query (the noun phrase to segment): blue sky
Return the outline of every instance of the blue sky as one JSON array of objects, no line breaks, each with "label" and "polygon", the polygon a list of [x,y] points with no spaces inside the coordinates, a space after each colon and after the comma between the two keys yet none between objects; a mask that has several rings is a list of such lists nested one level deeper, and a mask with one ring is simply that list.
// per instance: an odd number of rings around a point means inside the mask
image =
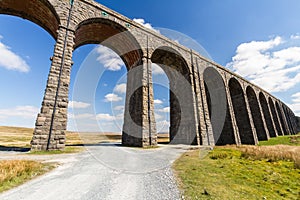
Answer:
[{"label": "blue sky", "polygon": [[[103,0],[98,2],[132,19],[143,19],[146,23],[150,23],[155,29],[163,28],[177,31],[192,38],[203,47],[212,59],[216,62],[243,76],[269,91],[289,105],[300,116],[300,11],[300,0],[245,0],[241,1],[233,0],[213,0],[207,1],[201,0],[179,1],[181,0],[163,1],[159,0],[145,1],[130,0],[126,1],[113,1]],[[42,101],[48,73],[51,64],[49,59],[52,55],[55,42],[51,36],[41,28],[34,24],[20,18],[0,14],[0,125],[7,125],[33,127],[38,112]],[[70,108],[69,129],[74,130],[79,125],[81,130],[96,131],[119,131],[122,126],[122,117],[124,102],[124,84],[126,80],[126,69],[115,55],[103,47],[94,45],[87,45],[75,50],[73,59],[75,64],[72,70],[70,96],[71,106],[77,110]],[[92,103],[82,95],[73,100],[73,86],[79,71],[84,66],[92,63],[95,69],[105,69],[96,87],[95,97]],[[168,128],[168,98],[167,79],[157,68],[154,77],[155,83],[156,120],[159,125],[159,130],[164,131]],[[76,112],[79,115],[75,121],[72,114]],[[96,119],[90,116],[92,110],[96,115]]]}]

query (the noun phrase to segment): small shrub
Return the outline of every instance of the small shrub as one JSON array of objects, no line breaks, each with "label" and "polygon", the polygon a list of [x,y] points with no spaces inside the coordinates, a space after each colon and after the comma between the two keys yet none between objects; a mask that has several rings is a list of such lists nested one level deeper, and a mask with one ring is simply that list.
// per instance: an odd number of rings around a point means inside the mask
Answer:
[{"label": "small shrub", "polygon": [[212,152],[211,154],[210,152],[209,158],[213,159],[214,160],[220,159],[224,159],[230,156],[228,154],[227,152]]}]

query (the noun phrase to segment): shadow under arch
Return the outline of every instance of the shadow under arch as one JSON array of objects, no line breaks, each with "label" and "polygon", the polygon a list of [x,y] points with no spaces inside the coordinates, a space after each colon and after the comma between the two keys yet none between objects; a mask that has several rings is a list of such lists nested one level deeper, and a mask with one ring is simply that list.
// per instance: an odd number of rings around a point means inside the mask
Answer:
[{"label": "shadow under arch", "polygon": [[229,81],[229,86],[230,94],[233,106],[233,108],[237,124],[240,137],[242,145],[243,144],[255,144],[255,141],[252,129],[251,128],[250,120],[248,114],[246,103],[243,90],[240,83],[235,78],[231,78]]},{"label": "shadow under arch", "polygon": [[289,128],[290,132],[290,134],[294,134],[296,131],[295,131],[293,126],[292,125],[290,117],[289,112],[286,106],[283,105],[283,109],[284,115],[287,121],[287,124]]},{"label": "shadow under arch", "polygon": [[60,23],[60,21],[59,17],[54,8],[49,1],[45,0],[1,0],[0,3],[0,14],[4,14],[16,16],[26,19],[38,25],[48,32],[55,40],[57,37],[57,31],[59,27]]},{"label": "shadow under arch", "polygon": [[224,81],[222,77],[216,69],[212,67],[207,67],[204,71],[203,75],[204,79],[205,89],[206,95],[206,99],[208,106],[209,112],[209,116],[211,121],[213,132],[215,143],[217,145],[236,144],[232,123],[226,93]]},{"label": "shadow under arch", "polygon": [[75,39],[74,50],[77,48],[86,44],[100,44],[107,47],[111,49],[119,55],[124,62],[128,71],[132,68],[141,64],[141,60],[143,53],[140,45],[134,36],[130,33],[128,29],[114,21],[108,19],[102,18],[92,18],[84,21],[79,24],[76,29],[75,34]]},{"label": "shadow under arch", "polygon": [[275,108],[275,106],[272,99],[271,98],[270,96],[269,99],[269,103],[273,119],[274,123],[275,123],[275,127],[277,131],[278,135],[283,135],[282,131],[281,131],[279,119],[278,120],[277,114]]},{"label": "shadow under arch", "polygon": [[248,86],[246,89],[247,98],[249,103],[250,108],[253,121],[255,129],[256,129],[257,136],[259,141],[268,140],[267,133],[265,129],[263,120],[258,101],[257,97],[254,90],[251,86]]},{"label": "shadow under arch", "polygon": [[265,121],[266,121],[266,123],[269,133],[270,137],[276,137],[276,131],[273,125],[272,118],[267,101],[264,94],[261,91],[259,94],[259,99],[262,109]]},{"label": "shadow under arch", "polygon": [[275,105],[276,107],[279,119],[280,124],[281,123],[283,131],[283,135],[288,134],[289,134],[287,130],[288,130],[288,127],[286,127],[282,113],[279,105],[277,101],[276,101]]},{"label": "shadow under arch", "polygon": [[146,86],[143,81],[144,81],[143,64],[143,52],[141,47],[137,40],[127,28],[117,22],[103,18],[91,18],[80,23],[77,27],[75,33],[75,38],[74,49],[87,44],[99,44],[107,47],[114,51],[123,61],[126,67],[127,71],[126,97],[125,104],[124,121],[122,133],[122,144],[130,146],[143,146],[147,142],[143,140],[144,136],[145,120],[144,114],[145,94]]},{"label": "shadow under arch", "polygon": [[163,46],[156,49],[153,53],[151,57],[151,62],[156,64],[160,66],[164,71],[169,79],[170,101],[170,128],[169,132],[170,136],[170,144],[197,144],[196,130],[195,119],[195,114],[192,85],[191,83],[190,70],[186,61],[180,53],[169,47]]}]

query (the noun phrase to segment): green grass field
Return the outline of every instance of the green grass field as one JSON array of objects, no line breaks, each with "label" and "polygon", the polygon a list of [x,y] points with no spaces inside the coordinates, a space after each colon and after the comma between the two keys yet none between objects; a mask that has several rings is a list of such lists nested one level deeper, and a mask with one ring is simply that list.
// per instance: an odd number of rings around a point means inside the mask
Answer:
[{"label": "green grass field", "polygon": [[[291,138],[288,136],[273,138],[269,141],[259,144],[264,146],[243,146],[239,147],[233,146],[217,147],[202,158],[203,152],[198,150],[190,151],[184,154],[174,163],[173,168],[176,174],[180,186],[186,199],[196,200],[197,199],[211,199],[215,200],[232,199],[243,199],[247,200],[256,199],[275,199],[300,200],[300,147],[298,145],[298,135]],[[269,146],[273,144],[281,144],[274,146]]]},{"label": "green grass field", "polygon": [[266,141],[261,141],[259,142],[259,146],[274,145],[276,145],[280,144],[285,145],[300,146],[300,133],[296,135],[286,136],[279,136],[275,138],[270,138],[270,140]]}]

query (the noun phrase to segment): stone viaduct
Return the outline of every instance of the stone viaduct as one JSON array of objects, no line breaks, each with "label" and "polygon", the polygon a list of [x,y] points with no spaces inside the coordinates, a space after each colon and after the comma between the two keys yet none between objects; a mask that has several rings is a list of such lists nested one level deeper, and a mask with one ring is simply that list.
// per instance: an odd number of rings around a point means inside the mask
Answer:
[{"label": "stone viaduct", "polygon": [[157,145],[157,136],[154,112],[151,63],[159,64],[167,75],[170,82],[170,133],[171,143],[203,145],[242,144],[255,144],[259,141],[286,134],[296,134],[299,130],[297,119],[290,108],[281,101],[259,87],[193,51],[115,12],[92,0],[0,0],[0,13],[22,17],[35,23],[43,28],[55,39],[56,43],[41,109],[37,117],[35,128],[31,144],[33,150],[45,150],[64,149],[66,140],[67,117],[70,74],[72,66],[72,54],[75,49],[86,44],[101,44],[114,50],[123,60],[128,70],[127,93],[126,97],[122,143],[131,146],[142,146]]}]

